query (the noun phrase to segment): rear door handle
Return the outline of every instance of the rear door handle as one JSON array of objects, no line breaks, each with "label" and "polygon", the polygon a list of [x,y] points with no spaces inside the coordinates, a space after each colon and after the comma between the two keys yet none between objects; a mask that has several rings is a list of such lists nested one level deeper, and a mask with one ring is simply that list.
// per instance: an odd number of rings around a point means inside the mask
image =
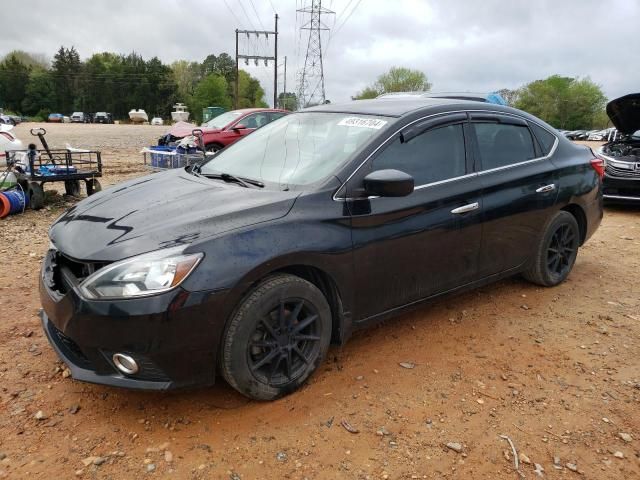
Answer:
[{"label": "rear door handle", "polygon": [[554,184],[550,184],[538,188],[536,191],[538,193],[545,193],[553,191],[556,189],[556,185]]},{"label": "rear door handle", "polygon": [[478,202],[473,202],[475,203],[468,204],[451,210],[451,213],[456,214],[461,214],[476,210],[480,207]]}]

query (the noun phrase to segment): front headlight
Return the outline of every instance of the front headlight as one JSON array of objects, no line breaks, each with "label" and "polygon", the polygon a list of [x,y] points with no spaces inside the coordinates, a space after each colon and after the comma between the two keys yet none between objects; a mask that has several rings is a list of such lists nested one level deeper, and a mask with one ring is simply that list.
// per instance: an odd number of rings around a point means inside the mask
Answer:
[{"label": "front headlight", "polygon": [[175,248],[166,249],[142,255],[111,264],[97,271],[85,279],[80,285],[80,290],[85,297],[93,299],[126,298],[145,296],[161,293],[172,289],[180,284],[194,269],[203,257],[203,253],[183,254],[184,246]]}]

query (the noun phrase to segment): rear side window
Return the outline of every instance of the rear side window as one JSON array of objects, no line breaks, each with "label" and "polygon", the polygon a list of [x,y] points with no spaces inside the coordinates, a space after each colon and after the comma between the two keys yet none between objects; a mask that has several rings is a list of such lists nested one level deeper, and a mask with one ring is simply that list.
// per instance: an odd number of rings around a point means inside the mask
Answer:
[{"label": "rear side window", "polygon": [[374,159],[372,164],[373,170],[396,169],[412,175],[417,186],[462,176],[466,173],[465,160],[465,150],[463,128],[461,124],[436,128],[425,132],[404,143],[398,138],[391,143],[381,154]]},{"label": "rear side window", "polygon": [[270,121],[273,121],[285,115],[285,113],[279,112],[272,112],[270,115]]},{"label": "rear side window", "polygon": [[494,123],[474,123],[472,124],[476,134],[483,170],[491,169],[506,166],[533,159],[536,157],[533,139],[529,130],[526,126]]},{"label": "rear side window", "polygon": [[529,123],[530,127],[534,135],[537,139],[540,145],[545,156],[549,154],[554,144],[556,139],[555,135],[554,135],[545,129],[535,124]]}]

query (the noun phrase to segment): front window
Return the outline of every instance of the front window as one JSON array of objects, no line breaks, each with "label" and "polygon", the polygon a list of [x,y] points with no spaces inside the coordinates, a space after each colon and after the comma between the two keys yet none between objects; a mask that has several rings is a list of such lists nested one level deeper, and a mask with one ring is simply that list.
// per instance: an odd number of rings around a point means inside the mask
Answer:
[{"label": "front window", "polygon": [[386,117],[340,113],[302,112],[286,116],[257,130],[242,140],[226,148],[201,168],[202,175],[221,173],[226,173],[239,177],[275,184],[284,189],[297,185],[308,185],[324,179],[337,170],[373,136],[392,124],[394,119]]},{"label": "front window", "polygon": [[227,125],[235,120],[242,115],[242,112],[236,111],[231,111],[222,114],[214,118],[203,124],[203,126],[211,128],[220,129],[224,128]]}]

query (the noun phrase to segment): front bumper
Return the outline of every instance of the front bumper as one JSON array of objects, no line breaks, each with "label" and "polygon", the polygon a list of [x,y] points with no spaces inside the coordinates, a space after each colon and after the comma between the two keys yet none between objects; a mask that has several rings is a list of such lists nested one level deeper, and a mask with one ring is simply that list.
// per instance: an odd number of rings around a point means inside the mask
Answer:
[{"label": "front bumper", "polygon": [[[40,296],[43,308],[41,315],[43,328],[51,344],[59,356],[69,367],[72,377],[78,380],[121,387],[151,390],[164,390],[190,386],[210,385],[214,383],[218,344],[224,325],[224,311],[226,291],[189,292],[180,288],[158,295],[142,298],[112,301],[87,300],[80,296],[71,274],[56,263],[57,252],[51,249],[45,257],[40,278]],[[112,359],[114,353],[124,353],[133,357],[140,367],[136,374],[125,375],[116,368]]]},{"label": "front bumper", "polygon": [[603,184],[604,192],[603,197],[606,202],[640,202],[640,178],[622,178],[609,176],[605,173]]}]

